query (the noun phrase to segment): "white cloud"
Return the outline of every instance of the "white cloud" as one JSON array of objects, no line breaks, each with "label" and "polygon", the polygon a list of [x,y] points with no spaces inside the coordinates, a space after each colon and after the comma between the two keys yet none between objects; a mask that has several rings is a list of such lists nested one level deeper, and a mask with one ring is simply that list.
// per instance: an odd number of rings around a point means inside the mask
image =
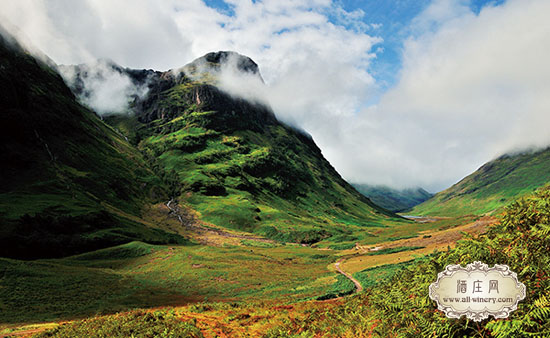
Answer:
[{"label": "white cloud", "polygon": [[[376,106],[364,107],[379,90],[368,69],[376,51],[383,51],[376,45],[380,40],[368,34],[385,28],[360,21],[369,15],[360,11],[347,13],[335,2],[329,0],[279,1],[230,0],[232,15],[214,10],[198,0],[135,1],[1,0],[0,13],[18,26],[41,49],[59,63],[80,63],[103,57],[110,58],[127,67],[164,70],[179,67],[210,51],[233,50],[250,57],[258,63],[269,90],[265,93],[255,92],[253,86],[233,86],[237,80],[228,78],[226,90],[246,89],[247,95],[266,96],[280,118],[298,125],[310,132],[332,164],[348,179],[359,182],[386,184],[398,187],[421,185],[433,191],[444,188],[460,179],[488,160],[506,151],[549,144],[550,71],[547,62],[550,51],[550,2],[546,0],[509,0],[503,5],[484,8],[478,16],[470,11],[467,0],[437,0],[415,19],[408,31],[412,36],[404,43],[402,71],[397,85],[384,94]],[[336,23],[331,23],[328,17],[336,18]]]},{"label": "white cloud", "polygon": [[[406,42],[403,53],[403,67],[398,85],[384,95],[378,105],[347,121],[351,130],[337,146],[341,149],[355,149],[355,154],[362,154],[351,161],[344,159],[349,152],[340,153],[336,146],[325,145],[329,157],[346,177],[360,181],[375,177],[375,182],[398,186],[421,185],[433,190],[444,188],[471,172],[485,162],[508,151],[533,147],[543,147],[550,144],[550,68],[547,63],[550,52],[550,2],[542,0],[510,0],[502,6],[484,8],[478,16],[466,9],[461,1],[437,1],[418,18],[417,25],[426,27],[423,22],[436,22],[437,30],[429,29]],[[448,8],[455,8],[456,16],[449,15]]]},{"label": "white cloud", "polygon": [[93,109],[100,114],[125,113],[128,111],[129,103],[133,102],[136,97],[144,97],[148,90],[148,79],[145,79],[142,84],[134,84],[130,78],[113,67],[112,62],[103,59],[87,64],[78,66],[78,69],[72,66],[58,66],[58,69],[65,81],[73,87],[82,87],[82,91],[79,95],[80,101]]},{"label": "white cloud", "polygon": [[[86,0],[77,2],[68,0],[21,0],[4,7],[1,12],[21,23],[21,29],[31,36],[34,43],[59,63],[66,64],[88,62],[94,58],[109,58],[127,67],[164,69],[180,67],[193,59],[211,51],[233,50],[250,57],[260,65],[262,75],[270,88],[268,96],[278,116],[284,120],[303,126],[315,133],[321,129],[323,120],[337,120],[358,110],[362,102],[377,88],[367,69],[373,56],[372,46],[381,40],[362,32],[362,11],[347,12],[330,0],[315,0],[293,1],[268,0],[255,2],[248,0],[228,0],[234,15],[224,14],[206,6],[201,0],[155,2],[151,0],[127,1]],[[353,29],[329,22],[329,16],[336,17]],[[31,22],[41,22],[37,26]]]},{"label": "white cloud", "polygon": [[0,0],[0,16],[2,20],[18,26],[25,35],[29,37],[34,45],[60,64],[75,64],[93,61],[100,58],[108,58],[130,67],[164,69],[167,65],[176,61],[185,62],[192,58],[189,49],[190,42],[179,30],[173,19],[173,11],[171,6],[160,6],[158,2],[146,0],[118,1],[96,0],[75,1],[71,0]]}]

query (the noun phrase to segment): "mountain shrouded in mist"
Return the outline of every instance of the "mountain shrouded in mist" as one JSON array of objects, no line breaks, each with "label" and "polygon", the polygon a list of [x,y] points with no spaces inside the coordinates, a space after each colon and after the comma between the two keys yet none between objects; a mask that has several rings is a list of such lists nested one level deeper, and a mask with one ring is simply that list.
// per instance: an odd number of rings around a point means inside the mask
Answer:
[{"label": "mountain shrouded in mist", "polygon": [[148,93],[133,104],[133,114],[106,116],[106,121],[126,133],[133,144],[167,174],[176,177],[180,184],[179,201],[199,212],[202,220],[218,225],[256,233],[279,240],[307,243],[313,243],[332,236],[349,232],[350,227],[359,227],[391,217],[390,213],[376,206],[347,183],[325,159],[311,137],[305,133],[278,121],[270,107],[264,103],[246,99],[229,93],[222,88],[229,67],[232,76],[240,75],[262,81],[256,64],[250,58],[231,52],[208,53],[177,71],[170,71],[158,74],[149,83]]},{"label": "mountain shrouded in mist", "polygon": [[376,204],[394,212],[401,212],[409,210],[413,207],[429,199],[434,195],[421,188],[398,189],[394,189],[384,186],[376,186],[364,184],[352,184],[356,189],[367,197]]},{"label": "mountain shrouded in mist", "polygon": [[[108,126],[91,111],[80,105],[55,70],[3,39],[1,81],[3,96],[3,132],[2,193],[0,201],[4,207],[2,238],[4,255],[18,257],[57,256],[90,250],[138,239],[157,243],[185,241],[181,237],[147,227],[139,218],[145,206],[175,198],[182,204],[196,212],[200,220],[221,226],[252,232],[283,241],[312,243],[366,226],[380,226],[394,215],[376,206],[345,182],[324,158],[310,136],[278,121],[269,106],[229,94],[218,87],[222,81],[219,70],[229,63],[237,71],[262,81],[257,65],[250,59],[235,53],[222,52],[208,54],[178,71],[161,72],[125,69],[111,62],[103,62],[100,72],[85,65],[63,67],[64,76],[72,72],[71,90],[86,104],[92,102],[99,84],[113,78],[122,79],[130,90],[117,91],[126,99],[126,114],[103,115],[116,129]],[[132,95],[132,88],[141,88],[141,95]]]}]

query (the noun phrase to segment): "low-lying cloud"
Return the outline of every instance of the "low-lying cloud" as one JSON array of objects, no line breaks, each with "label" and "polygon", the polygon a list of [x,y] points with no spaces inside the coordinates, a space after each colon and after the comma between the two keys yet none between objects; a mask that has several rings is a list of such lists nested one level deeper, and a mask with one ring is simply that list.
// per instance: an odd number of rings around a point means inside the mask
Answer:
[{"label": "low-lying cloud", "polygon": [[245,56],[232,51],[221,51],[223,54],[218,65],[213,67],[205,58],[200,58],[182,68],[171,71],[177,76],[182,72],[189,78],[193,80],[205,80],[213,82],[216,86],[232,96],[264,104],[269,104],[267,97],[269,90],[265,84],[258,69],[243,69],[243,63],[250,62],[249,67],[253,67],[252,61]]},{"label": "low-lying cloud", "polygon": [[282,76],[271,81],[267,90],[250,90],[240,93],[247,86],[239,84],[227,91],[243,96],[258,95],[271,104],[280,118],[304,128],[312,134],[326,156],[346,178],[352,181],[400,187],[422,186],[434,192],[448,187],[486,162],[505,153],[531,151],[550,145],[550,110],[550,68],[546,66],[550,48],[550,22],[544,13],[550,13],[550,2],[531,0],[527,1],[511,0],[502,6],[484,8],[478,15],[472,12],[464,1],[436,1],[414,21],[411,37],[404,43],[402,70],[397,85],[382,95],[377,104],[359,108],[377,87],[369,74],[354,67],[357,62],[343,62],[337,66],[312,58],[313,67],[290,66],[281,70]]},{"label": "low-lying cloud", "polygon": [[[463,1],[437,1],[419,17],[418,25],[436,27],[406,41],[403,53],[403,66],[398,84],[382,96],[379,103],[345,122],[350,125],[347,133],[343,133],[338,148],[324,143],[328,157],[336,163],[342,163],[339,169],[346,177],[357,180],[365,179],[365,169],[382,183],[398,186],[414,183],[435,190],[448,186],[486,162],[504,153],[548,146],[550,142],[550,94],[550,68],[547,63],[550,52],[550,2],[533,0],[510,0],[502,6],[484,8],[477,16],[471,12]],[[352,161],[345,161],[346,153],[339,152],[341,148],[354,149],[358,156]],[[451,17],[447,13],[459,13]]]},{"label": "low-lying cloud", "polygon": [[75,66],[59,66],[58,69],[61,75],[71,88],[76,89],[80,101],[100,114],[125,113],[129,111],[129,105],[137,98],[144,97],[148,90],[147,80],[143,83],[139,84],[134,83],[128,75],[121,71],[117,65],[107,60],[98,60],[92,63]]}]

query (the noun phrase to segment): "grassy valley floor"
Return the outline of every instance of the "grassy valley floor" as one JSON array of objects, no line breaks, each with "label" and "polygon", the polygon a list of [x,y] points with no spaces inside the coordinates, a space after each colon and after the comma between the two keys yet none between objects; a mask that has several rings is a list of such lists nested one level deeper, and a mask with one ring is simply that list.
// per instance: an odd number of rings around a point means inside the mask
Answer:
[{"label": "grassy valley floor", "polygon": [[[147,209],[144,224],[189,237],[193,245],[152,245],[136,242],[66,258],[25,261],[1,258],[0,294],[2,315],[0,334],[33,335],[70,320],[75,325],[106,325],[117,318],[152,316],[151,321],[175,317],[180,322],[188,323],[206,337],[257,337],[289,320],[303,318],[313,311],[328,311],[347,299],[357,288],[352,281],[338,273],[335,263],[339,260],[341,269],[369,289],[391,276],[418,256],[453,246],[463,231],[473,233],[481,232],[492,219],[484,218],[475,220],[471,217],[452,219],[439,219],[433,222],[408,222],[379,228],[375,237],[367,237],[357,242],[321,242],[311,246],[288,243],[284,244],[243,233],[221,229],[210,224],[196,221],[182,223],[165,204],[158,204]],[[77,320],[90,317],[84,323]]]}]

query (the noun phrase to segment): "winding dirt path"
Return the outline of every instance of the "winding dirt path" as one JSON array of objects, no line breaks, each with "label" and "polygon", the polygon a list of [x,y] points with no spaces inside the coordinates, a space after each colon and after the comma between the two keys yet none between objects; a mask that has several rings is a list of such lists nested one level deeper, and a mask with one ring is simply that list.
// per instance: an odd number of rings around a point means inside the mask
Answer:
[{"label": "winding dirt path", "polygon": [[347,273],[341,269],[340,265],[344,258],[339,259],[334,265],[337,271],[352,281],[355,285],[356,289],[356,293],[362,292],[363,288],[358,280],[355,279],[351,274]]}]

